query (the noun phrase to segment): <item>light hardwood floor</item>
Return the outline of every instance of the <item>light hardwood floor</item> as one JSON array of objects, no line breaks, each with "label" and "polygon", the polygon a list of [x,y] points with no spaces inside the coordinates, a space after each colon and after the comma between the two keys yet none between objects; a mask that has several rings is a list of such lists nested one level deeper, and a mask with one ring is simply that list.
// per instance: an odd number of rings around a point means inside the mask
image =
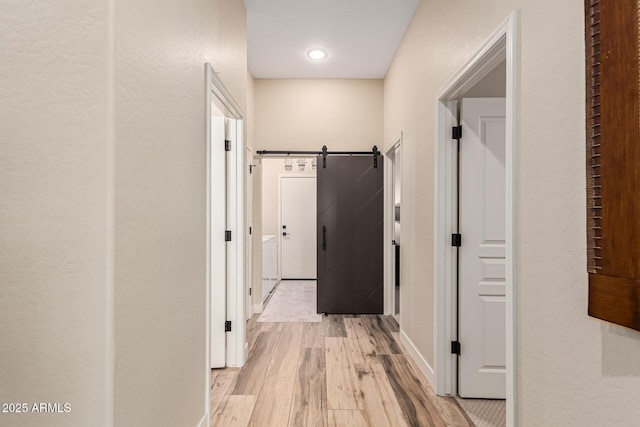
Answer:
[{"label": "light hardwood floor", "polygon": [[454,399],[437,397],[412,360],[407,357],[398,337],[398,327],[394,318],[387,316],[351,316],[331,315],[323,318],[322,323],[256,323],[257,315],[248,322],[249,359],[242,369],[212,369],[211,394],[212,426],[267,426],[271,427],[342,426],[400,427],[405,426],[474,426]]}]

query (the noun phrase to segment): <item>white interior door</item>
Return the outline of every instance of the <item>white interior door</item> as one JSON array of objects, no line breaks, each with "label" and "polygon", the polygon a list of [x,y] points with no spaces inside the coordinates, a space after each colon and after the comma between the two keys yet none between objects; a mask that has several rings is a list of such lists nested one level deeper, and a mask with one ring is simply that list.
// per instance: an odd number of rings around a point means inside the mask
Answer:
[{"label": "white interior door", "polygon": [[[211,275],[210,322],[210,364],[212,368],[220,368],[226,366],[226,335],[224,327],[227,313],[226,306],[226,289],[227,285],[226,272],[227,261],[225,236],[226,222],[226,157],[225,146],[225,118],[221,116],[212,116],[211,131],[210,168],[211,174],[209,183],[211,192],[210,203],[210,213],[211,217],[210,236],[211,247],[210,254]],[[215,111],[215,105],[211,109]]]},{"label": "white interior door", "polygon": [[505,302],[505,98],[471,98],[463,100],[461,108],[462,139],[460,144],[460,181],[459,232],[463,236],[459,254],[459,340],[461,347],[459,362],[458,393],[461,397],[478,398],[505,398],[506,389]]},{"label": "white interior door", "polygon": [[302,176],[280,176],[280,219],[281,251],[281,279],[316,279],[316,220],[317,215],[316,208],[316,176]]}]

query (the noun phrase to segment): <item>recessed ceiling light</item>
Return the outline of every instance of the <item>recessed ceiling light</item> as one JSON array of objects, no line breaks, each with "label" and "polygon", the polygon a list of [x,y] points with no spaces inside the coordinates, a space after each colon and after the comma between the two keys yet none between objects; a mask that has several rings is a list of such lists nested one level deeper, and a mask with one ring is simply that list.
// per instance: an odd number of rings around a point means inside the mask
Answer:
[{"label": "recessed ceiling light", "polygon": [[320,49],[313,49],[309,51],[308,51],[307,55],[310,59],[317,60],[321,60],[326,58],[327,54],[324,50]]}]

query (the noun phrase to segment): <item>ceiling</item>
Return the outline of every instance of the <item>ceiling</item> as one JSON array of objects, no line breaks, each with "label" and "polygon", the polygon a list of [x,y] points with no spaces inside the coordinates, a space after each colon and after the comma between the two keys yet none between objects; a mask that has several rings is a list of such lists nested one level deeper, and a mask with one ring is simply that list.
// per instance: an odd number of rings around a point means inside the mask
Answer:
[{"label": "ceiling", "polygon": [[[385,76],[420,0],[244,0],[247,9],[248,53],[249,68],[255,78],[342,78],[377,79]],[[313,48],[321,48],[328,53],[327,59],[314,61],[307,58],[306,53]]]}]

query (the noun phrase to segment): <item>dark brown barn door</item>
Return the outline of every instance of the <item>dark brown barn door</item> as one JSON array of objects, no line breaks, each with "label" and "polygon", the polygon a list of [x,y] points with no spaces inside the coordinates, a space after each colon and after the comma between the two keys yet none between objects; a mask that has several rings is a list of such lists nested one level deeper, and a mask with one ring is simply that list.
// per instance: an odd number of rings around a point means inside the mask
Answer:
[{"label": "dark brown barn door", "polygon": [[379,314],[383,312],[383,159],[379,157],[375,168],[373,157],[368,156],[356,157],[329,157],[326,161],[326,168],[322,167],[322,155],[318,158],[317,183],[318,236],[317,289],[317,313],[353,314],[362,313]]}]

